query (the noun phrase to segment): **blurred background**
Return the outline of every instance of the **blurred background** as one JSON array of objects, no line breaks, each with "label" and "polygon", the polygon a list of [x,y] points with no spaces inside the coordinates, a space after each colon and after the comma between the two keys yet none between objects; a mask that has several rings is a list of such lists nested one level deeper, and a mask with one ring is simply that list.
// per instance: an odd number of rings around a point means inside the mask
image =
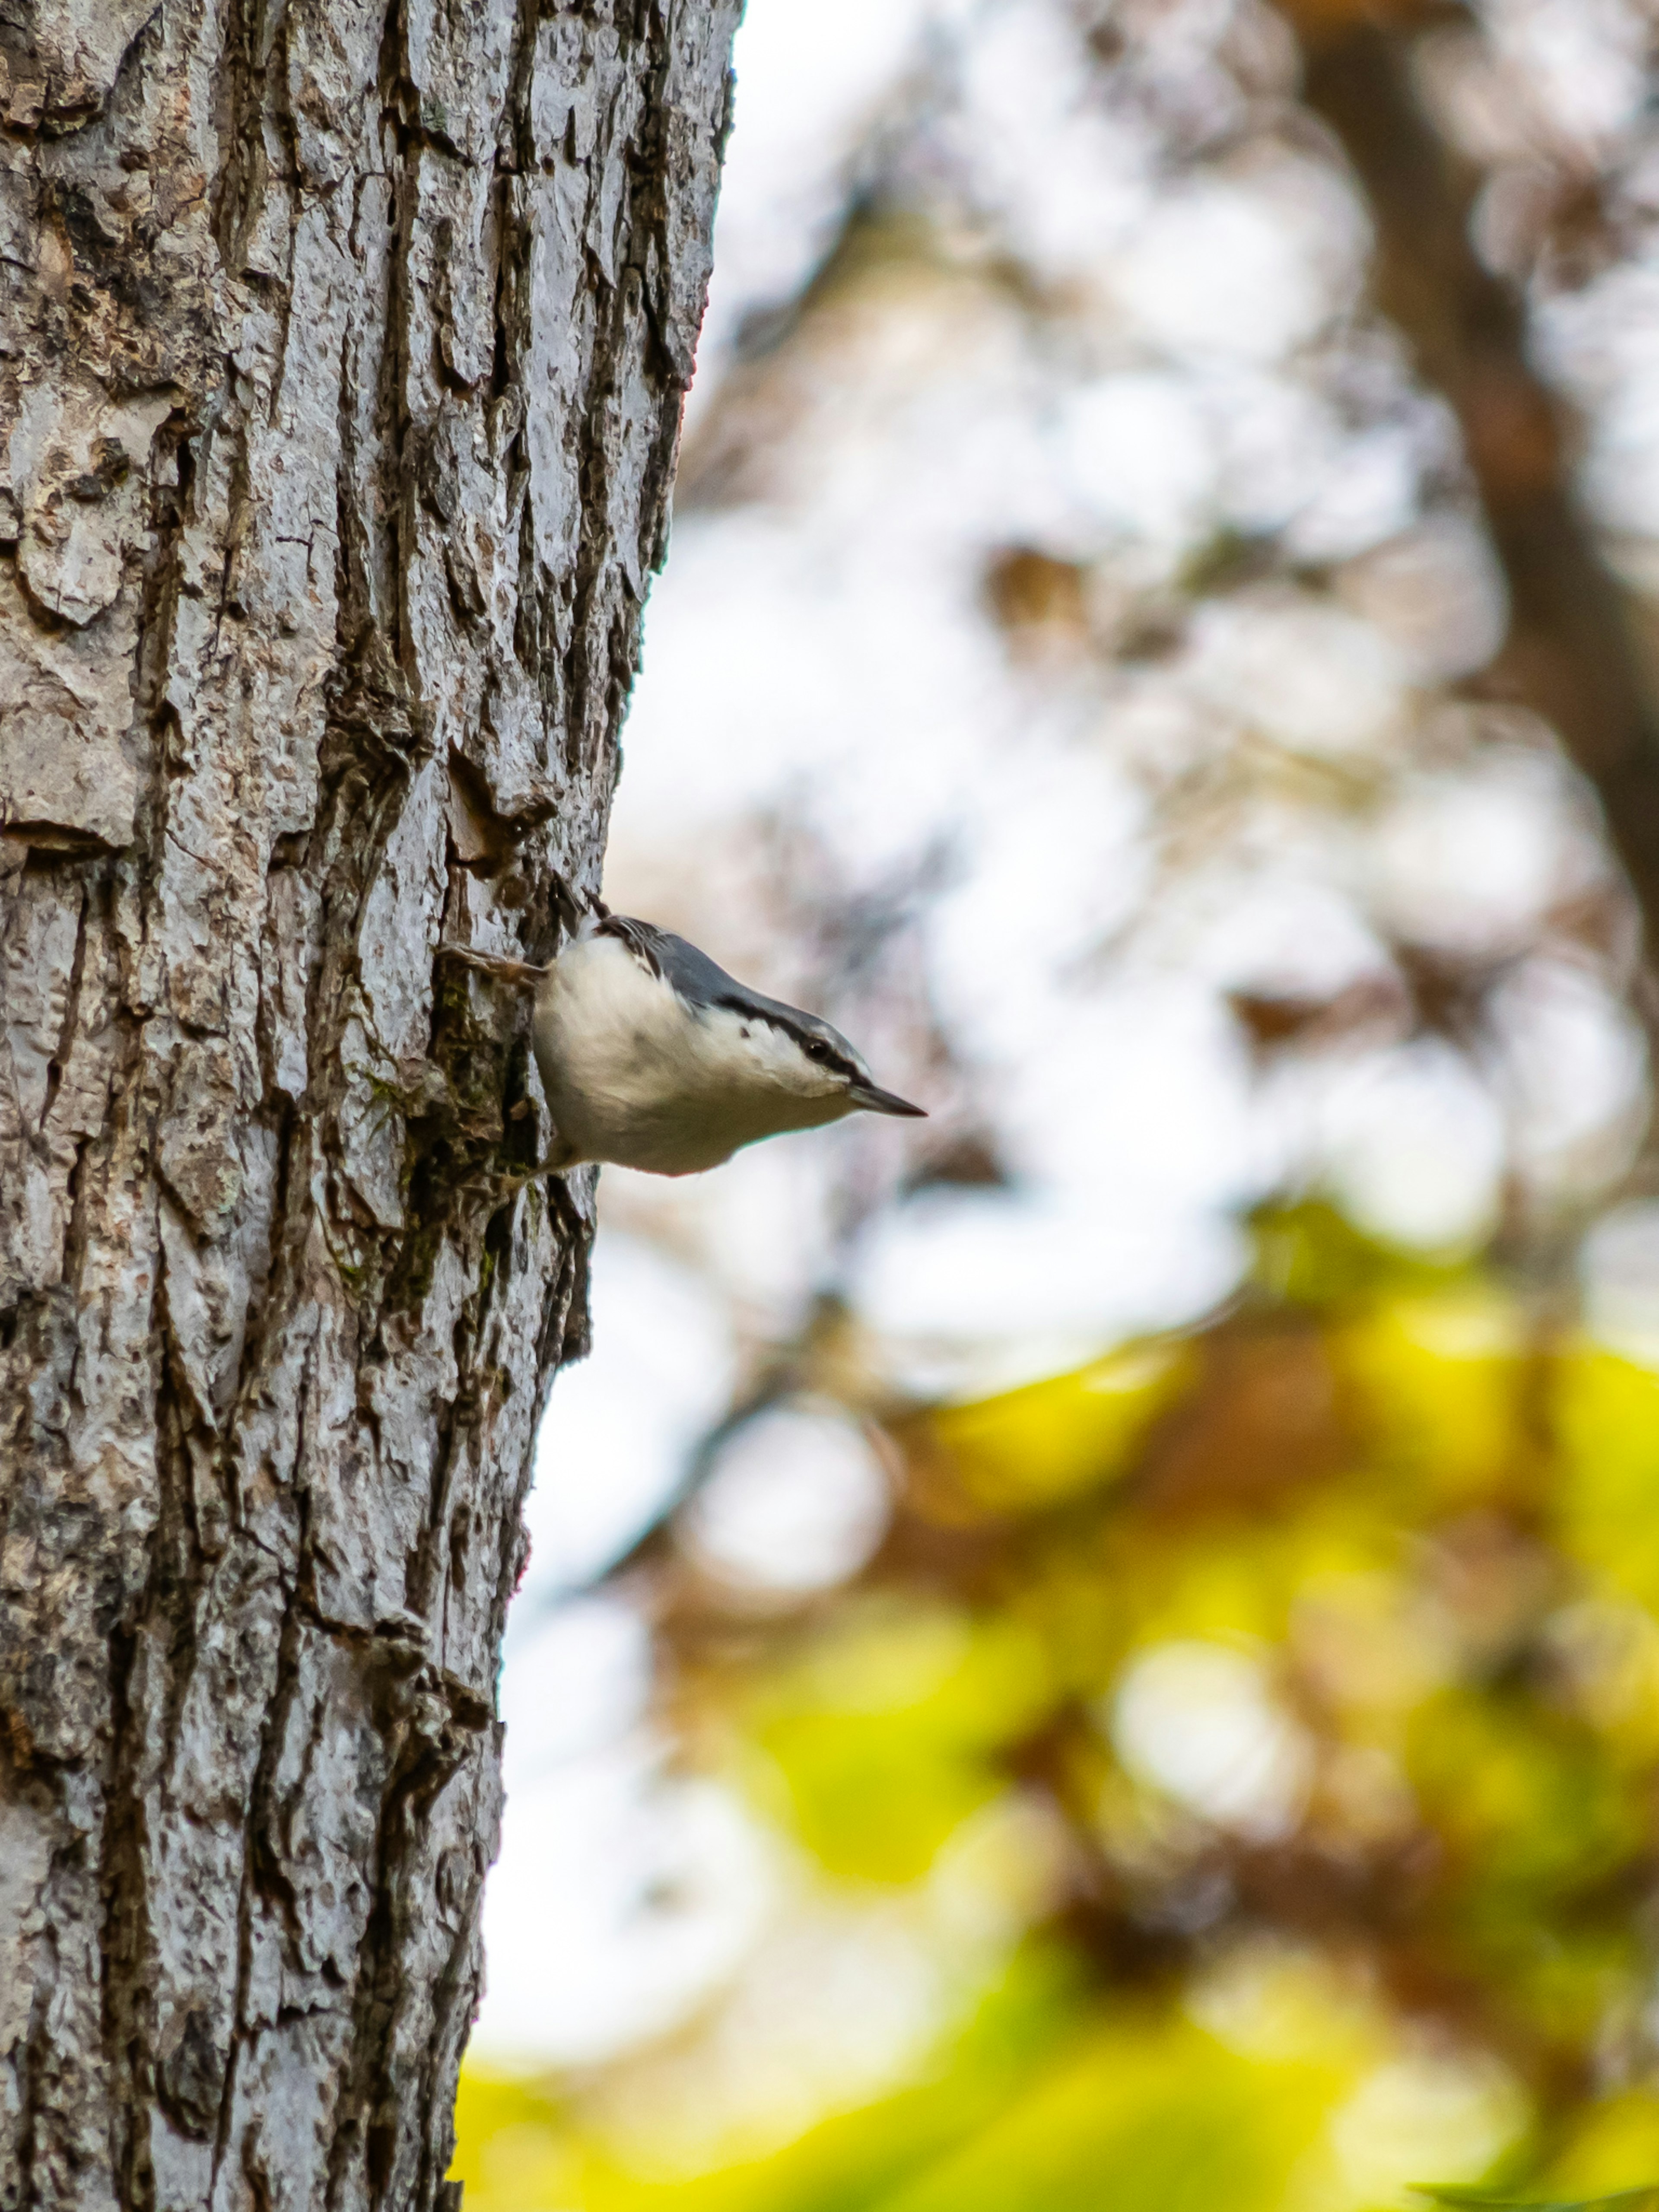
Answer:
[{"label": "blurred background", "polygon": [[671,560],[653,597],[605,883],[612,903],[681,929],[749,981],[827,1013],[930,1118],[781,1140],[685,1183],[604,1172],[591,1357],[552,1395],[502,1686],[510,1807],[485,1909],[489,1981],[459,2107],[467,2212],[1382,2212],[1425,2179],[1582,2197],[1659,2179],[1659,1185],[1648,1123],[1655,1001],[1643,951],[1659,922],[1659,21],[1653,1],[749,0],[710,311],[686,431]]}]

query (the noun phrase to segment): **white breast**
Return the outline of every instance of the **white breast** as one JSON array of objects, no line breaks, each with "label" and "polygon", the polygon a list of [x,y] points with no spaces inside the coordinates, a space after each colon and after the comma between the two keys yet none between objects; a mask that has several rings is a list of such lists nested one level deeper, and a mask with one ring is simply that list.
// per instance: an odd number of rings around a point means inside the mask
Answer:
[{"label": "white breast", "polygon": [[617,939],[597,936],[578,939],[558,957],[538,992],[532,1040],[550,1112],[572,1161],[605,1160],[669,1176],[692,1173],[718,1164],[744,1143],[787,1129],[812,1127],[838,1118],[848,1109],[840,1088],[798,1066],[799,1055],[766,1025],[723,1008],[691,1010]]}]

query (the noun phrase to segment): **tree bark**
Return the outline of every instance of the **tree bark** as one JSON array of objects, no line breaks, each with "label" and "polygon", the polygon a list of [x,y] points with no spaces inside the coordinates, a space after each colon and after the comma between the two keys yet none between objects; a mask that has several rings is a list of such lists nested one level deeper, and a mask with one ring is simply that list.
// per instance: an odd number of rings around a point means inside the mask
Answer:
[{"label": "tree bark", "polygon": [[501,1180],[548,1138],[519,1009],[434,954],[441,937],[544,957],[556,941],[553,875],[595,883],[648,574],[662,554],[680,406],[700,324],[736,0],[7,0],[0,21],[0,2207],[175,2212],[430,2206],[446,2201],[454,2077],[479,1984],[478,1905],[501,1809],[494,1683],[537,1422],[552,1370],[582,1342],[587,1183],[563,1203]]}]

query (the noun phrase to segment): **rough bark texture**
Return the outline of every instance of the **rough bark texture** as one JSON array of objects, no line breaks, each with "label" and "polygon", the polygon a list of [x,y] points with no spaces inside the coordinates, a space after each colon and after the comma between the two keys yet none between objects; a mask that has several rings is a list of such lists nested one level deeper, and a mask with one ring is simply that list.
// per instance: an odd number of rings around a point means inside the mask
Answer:
[{"label": "rough bark texture", "polygon": [[514,1008],[434,957],[439,936],[541,957],[554,943],[550,872],[595,880],[647,575],[661,554],[680,404],[701,314],[736,0],[0,0],[0,2209],[409,2207],[443,2201],[453,2081],[479,1979],[478,1906],[500,1810],[494,1680],[538,1410],[583,1327],[584,1189],[563,1206],[498,1179],[548,1135]]}]

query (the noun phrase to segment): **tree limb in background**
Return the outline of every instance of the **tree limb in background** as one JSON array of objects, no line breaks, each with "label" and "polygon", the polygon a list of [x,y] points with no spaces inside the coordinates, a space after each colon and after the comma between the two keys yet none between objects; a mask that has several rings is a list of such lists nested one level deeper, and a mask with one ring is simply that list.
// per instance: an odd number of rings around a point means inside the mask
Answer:
[{"label": "tree limb in background", "polygon": [[1471,241],[1470,223],[1479,179],[1445,143],[1417,100],[1412,80],[1412,34],[1429,19],[1468,20],[1463,9],[1410,5],[1364,11],[1351,0],[1279,0],[1301,38],[1305,58],[1304,101],[1335,133],[1362,186],[1376,227],[1373,297],[1412,344],[1421,374],[1453,407],[1510,588],[1510,635],[1489,678],[1548,720],[1601,799],[1609,836],[1628,872],[1651,947],[1659,945],[1659,720],[1619,586],[1601,560],[1571,488],[1571,426],[1567,410],[1528,362],[1525,303],[1513,287],[1484,266]]}]

